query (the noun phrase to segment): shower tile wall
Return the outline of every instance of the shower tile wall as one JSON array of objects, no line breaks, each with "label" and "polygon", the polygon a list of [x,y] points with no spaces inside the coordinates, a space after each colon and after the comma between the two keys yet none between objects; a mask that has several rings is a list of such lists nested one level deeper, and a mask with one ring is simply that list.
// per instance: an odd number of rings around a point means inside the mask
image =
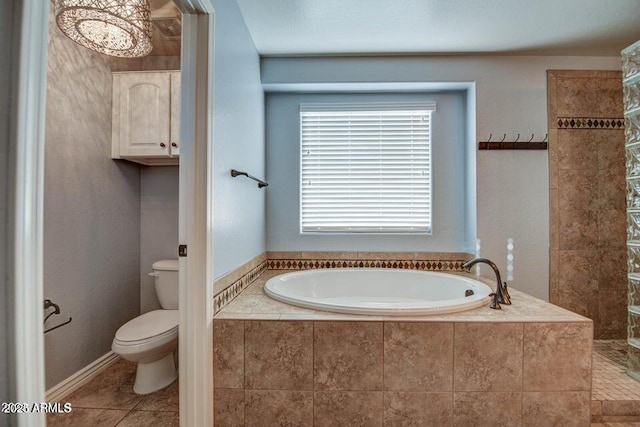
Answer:
[{"label": "shower tile wall", "polygon": [[626,338],[627,285],[626,280],[626,206],[625,163],[621,73],[616,71],[594,71],[550,70],[548,74],[550,206],[550,302],[593,319],[595,339]]}]

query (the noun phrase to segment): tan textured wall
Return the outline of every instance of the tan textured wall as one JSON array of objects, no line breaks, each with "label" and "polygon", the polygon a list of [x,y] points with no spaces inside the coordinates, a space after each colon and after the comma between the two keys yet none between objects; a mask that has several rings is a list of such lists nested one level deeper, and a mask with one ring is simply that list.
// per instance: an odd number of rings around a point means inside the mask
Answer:
[{"label": "tan textured wall", "polygon": [[44,230],[44,296],[59,304],[63,313],[46,321],[49,328],[70,317],[74,318],[71,323],[45,336],[46,387],[51,387],[94,361],[109,351],[116,331],[121,325],[139,314],[140,200],[140,167],[131,162],[111,160],[111,114],[112,82],[110,66],[106,57],[80,46],[69,39],[58,29],[51,10],[49,22],[49,42],[48,47],[45,140]]},{"label": "tan textured wall", "polygon": [[550,208],[550,301],[592,319],[596,339],[626,338],[626,222],[624,129],[622,123],[623,113],[621,73],[616,71],[564,71],[548,71]]}]

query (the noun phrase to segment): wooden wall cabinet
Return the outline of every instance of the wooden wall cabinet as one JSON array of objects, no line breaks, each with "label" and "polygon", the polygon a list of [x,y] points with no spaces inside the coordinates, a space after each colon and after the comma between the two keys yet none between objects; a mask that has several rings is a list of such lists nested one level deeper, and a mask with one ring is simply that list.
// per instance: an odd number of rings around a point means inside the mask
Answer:
[{"label": "wooden wall cabinet", "polygon": [[146,165],[177,165],[179,161],[179,151],[180,77],[180,71],[155,71],[151,72],[121,72],[113,74],[112,137],[112,158],[129,160]]}]

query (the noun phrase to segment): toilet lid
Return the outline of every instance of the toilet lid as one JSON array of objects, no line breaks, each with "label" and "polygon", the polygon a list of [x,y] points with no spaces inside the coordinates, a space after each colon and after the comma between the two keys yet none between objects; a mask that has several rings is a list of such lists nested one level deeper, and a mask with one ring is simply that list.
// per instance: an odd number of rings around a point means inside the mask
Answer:
[{"label": "toilet lid", "polygon": [[139,341],[149,339],[166,333],[178,328],[179,322],[179,310],[156,310],[141,315],[131,320],[118,329],[115,337],[117,341],[126,342]]}]

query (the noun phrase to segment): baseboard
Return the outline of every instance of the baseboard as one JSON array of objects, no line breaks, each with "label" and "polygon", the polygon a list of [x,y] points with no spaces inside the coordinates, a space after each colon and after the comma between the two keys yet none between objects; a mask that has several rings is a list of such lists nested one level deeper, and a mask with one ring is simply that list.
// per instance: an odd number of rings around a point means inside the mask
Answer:
[{"label": "baseboard", "polygon": [[115,362],[120,357],[112,351],[109,352],[74,374],[54,386],[46,392],[46,402],[58,402],[88,382]]}]

